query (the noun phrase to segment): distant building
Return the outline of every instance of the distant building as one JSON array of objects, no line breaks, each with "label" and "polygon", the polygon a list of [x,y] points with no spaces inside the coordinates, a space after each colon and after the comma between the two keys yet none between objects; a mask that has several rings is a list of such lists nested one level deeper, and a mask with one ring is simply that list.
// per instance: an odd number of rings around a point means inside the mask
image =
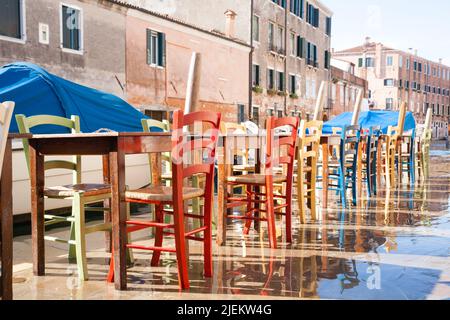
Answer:
[{"label": "distant building", "polygon": [[355,66],[353,63],[341,60],[331,59],[331,83],[329,104],[329,108],[328,112],[331,117],[338,115],[344,112],[352,112],[359,90],[361,90],[363,94],[363,98],[368,98],[368,84],[366,80],[359,77],[355,76]]},{"label": "distant building", "polygon": [[330,80],[330,52],[331,22],[332,12],[319,1],[291,0],[254,0],[252,23],[252,40],[253,44],[252,69],[252,107],[250,115],[252,121],[263,124],[268,115],[282,116],[289,115],[302,116],[306,118],[313,113],[316,98],[321,82]]},{"label": "distant building", "polygon": [[438,139],[447,137],[450,112],[450,67],[442,64],[442,61],[434,62],[418,56],[417,53],[408,53],[388,47],[380,43],[371,42],[369,37],[363,45],[333,53],[334,58],[347,61],[355,64],[355,75],[367,80],[369,85],[369,98],[375,109],[398,110],[402,101],[409,101],[409,111],[413,112],[417,121],[423,123],[428,107],[433,109],[433,136]]},{"label": "distant building", "polygon": [[[197,109],[211,110],[221,112],[223,121],[237,122],[244,119],[245,106],[248,100],[249,66],[248,59],[251,46],[237,39],[231,34],[227,35],[211,31],[175,18],[132,5],[124,4],[127,9],[126,20],[126,71],[127,95],[128,101],[156,119],[166,118],[170,117],[170,111],[184,107],[189,70],[192,53],[196,52],[200,54],[201,60],[200,72],[199,76],[200,80]],[[223,22],[230,18],[222,13]],[[121,3],[123,2],[110,0],[112,2]]]}]

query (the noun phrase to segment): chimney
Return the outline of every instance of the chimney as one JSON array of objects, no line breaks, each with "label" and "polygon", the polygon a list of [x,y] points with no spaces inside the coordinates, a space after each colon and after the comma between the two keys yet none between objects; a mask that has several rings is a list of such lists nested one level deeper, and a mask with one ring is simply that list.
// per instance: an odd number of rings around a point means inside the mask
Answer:
[{"label": "chimney", "polygon": [[381,77],[382,76],[381,71],[382,73],[382,65],[381,60],[382,62],[383,44],[381,43],[377,43],[376,46],[376,53],[375,51],[376,59],[376,73],[377,77]]},{"label": "chimney", "polygon": [[417,56],[418,55],[418,51],[416,48],[414,51],[414,55]]},{"label": "chimney", "polygon": [[364,45],[367,46],[370,44],[371,39],[368,35],[365,39],[365,41]]},{"label": "chimney", "polygon": [[235,35],[235,18],[237,14],[233,11],[232,10],[228,10],[224,13],[226,17],[225,35],[230,38],[233,38]]}]

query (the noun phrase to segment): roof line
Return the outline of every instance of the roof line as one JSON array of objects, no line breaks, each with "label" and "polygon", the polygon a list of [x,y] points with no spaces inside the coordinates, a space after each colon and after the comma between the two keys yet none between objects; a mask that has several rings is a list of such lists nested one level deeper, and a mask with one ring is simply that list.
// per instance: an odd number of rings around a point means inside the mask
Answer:
[{"label": "roof line", "polygon": [[251,48],[251,46],[242,40],[236,38],[232,38],[228,37],[221,33],[208,30],[192,24],[186,22],[175,18],[166,14],[163,14],[143,8],[120,0],[105,0],[107,1],[121,6],[130,9],[132,9],[172,22],[198,31],[232,42]]}]

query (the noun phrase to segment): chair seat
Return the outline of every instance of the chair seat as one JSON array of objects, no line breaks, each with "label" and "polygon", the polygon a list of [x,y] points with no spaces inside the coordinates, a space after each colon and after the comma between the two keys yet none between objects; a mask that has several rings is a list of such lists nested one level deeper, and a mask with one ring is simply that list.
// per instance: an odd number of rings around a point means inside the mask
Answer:
[{"label": "chair seat", "polygon": [[233,168],[234,171],[255,171],[255,166],[253,165],[234,165]]},{"label": "chair seat", "polygon": [[[339,167],[340,165],[340,163],[338,162],[333,162],[335,161],[331,162],[327,165],[330,167]],[[353,166],[353,163],[345,163],[345,167],[349,168]]]},{"label": "chair seat", "polygon": [[[264,185],[265,183],[265,175],[257,174],[246,174],[248,175],[234,176],[227,177],[227,181],[229,182],[247,184],[253,184]],[[286,181],[287,177],[283,175],[274,175],[273,178],[273,183],[281,183]]]},{"label": "chair seat", "polygon": [[[162,186],[152,186],[150,187],[136,190],[126,191],[126,199],[132,199],[144,201],[167,202],[171,202],[173,198],[173,194],[172,187]],[[204,190],[199,188],[185,187],[183,190],[183,200],[193,199],[204,195]]]},{"label": "chair seat", "polygon": [[57,186],[45,188],[44,195],[48,197],[59,197],[57,198],[66,197],[73,197],[77,193],[81,193],[85,196],[92,196],[96,195],[107,194],[111,192],[111,186],[107,184],[73,184],[71,185]]}]

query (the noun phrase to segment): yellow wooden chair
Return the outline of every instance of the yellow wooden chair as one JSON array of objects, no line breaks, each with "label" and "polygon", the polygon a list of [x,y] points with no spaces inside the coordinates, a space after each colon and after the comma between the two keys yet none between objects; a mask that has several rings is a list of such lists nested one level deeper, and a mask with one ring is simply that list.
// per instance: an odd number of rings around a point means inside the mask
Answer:
[{"label": "yellow wooden chair", "polygon": [[[317,166],[319,154],[320,139],[322,134],[323,122],[321,121],[313,121],[307,122],[302,120],[300,125],[299,138],[300,136],[297,152],[297,173],[296,177],[297,181],[297,196],[301,223],[305,223],[306,209],[306,199],[310,199],[311,205],[311,216],[313,220],[317,220],[316,209],[316,193],[317,171]],[[305,177],[305,173],[310,173],[311,178],[309,182]],[[305,190],[305,184],[307,187]]]}]

